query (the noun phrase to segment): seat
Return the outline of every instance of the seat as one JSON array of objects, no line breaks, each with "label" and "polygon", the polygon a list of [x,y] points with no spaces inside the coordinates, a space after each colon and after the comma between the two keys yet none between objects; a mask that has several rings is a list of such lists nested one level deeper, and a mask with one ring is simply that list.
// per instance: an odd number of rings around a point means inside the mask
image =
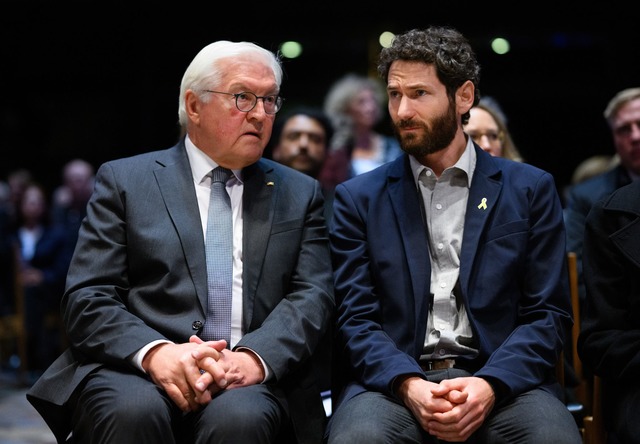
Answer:
[{"label": "seat", "polygon": [[581,431],[584,444],[603,444],[607,442],[602,416],[601,395],[602,391],[601,380],[597,375],[589,376],[585,374],[578,352],[577,345],[578,336],[581,330],[581,318],[580,301],[578,289],[578,277],[577,256],[575,252],[567,252],[567,259],[572,307],[574,322],[572,330],[572,354],[573,366],[579,383],[575,391],[577,401],[583,404],[585,415],[582,419]]},{"label": "seat", "polygon": [[578,386],[574,388],[575,399],[567,399],[566,404],[568,409],[574,417],[582,435],[584,435],[583,422],[583,418],[588,411],[589,405],[588,399],[584,395],[584,381],[581,363],[577,354],[577,339],[580,327],[580,317],[578,284],[577,258],[575,253],[569,252],[567,255],[567,263],[572,311],[574,322],[571,333],[570,351],[566,348],[560,358],[561,362],[556,371],[562,374],[560,381],[566,389],[564,383],[566,366],[565,365],[565,359],[569,358],[576,378],[578,381]]},{"label": "seat", "polygon": [[572,329],[571,340],[572,364],[578,383],[575,389],[576,400],[583,405],[588,414],[591,410],[591,383],[590,379],[584,372],[577,348],[577,342],[581,327],[581,319],[580,300],[578,286],[578,273],[577,256],[575,252],[567,252],[567,260],[570,288],[572,311],[574,321]]},{"label": "seat", "polygon": [[605,444],[607,441],[607,435],[604,426],[602,415],[602,408],[601,401],[602,391],[601,380],[599,376],[595,375],[594,374],[592,391],[593,393],[591,414],[583,418],[583,444]]}]

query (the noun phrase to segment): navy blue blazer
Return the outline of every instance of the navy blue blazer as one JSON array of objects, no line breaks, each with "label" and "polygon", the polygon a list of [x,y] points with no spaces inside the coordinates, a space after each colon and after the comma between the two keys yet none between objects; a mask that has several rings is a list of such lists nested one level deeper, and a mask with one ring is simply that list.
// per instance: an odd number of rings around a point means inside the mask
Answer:
[{"label": "navy blue blazer", "polygon": [[[565,237],[561,202],[552,175],[531,165],[493,157],[476,146],[477,164],[470,188],[461,253],[460,287],[479,351],[472,359],[458,359],[457,364],[478,376],[503,383],[503,400],[540,386],[560,397],[561,389],[555,378],[555,366],[572,321],[566,262]],[[392,385],[395,378],[404,374],[424,375],[418,362],[423,349],[430,306],[430,255],[419,195],[410,167],[409,158],[406,154],[394,161],[336,186],[334,212],[330,229],[337,311],[335,391],[341,392],[337,404],[365,390],[371,390],[394,396]]]},{"label": "navy blue blazer", "polygon": [[[81,227],[62,302],[62,311],[71,346],[45,373],[28,392],[27,397],[43,416],[58,438],[63,440],[70,429],[69,403],[75,390],[89,373],[109,364],[125,371],[138,372],[128,360],[136,351],[152,341],[166,339],[179,343],[187,342],[191,335],[200,333],[206,315],[207,285],[204,239],[190,166],[183,139],[173,148],[104,163],[97,172],[95,190],[88,206],[88,214]],[[311,177],[272,161],[263,159],[243,169],[243,325],[245,334],[237,345],[247,347],[257,352],[269,366],[274,381],[286,396],[298,441],[310,443],[321,442],[326,418],[313,362],[315,349],[330,326],[334,305],[329,245],[323,213],[323,198],[319,183]]]}]

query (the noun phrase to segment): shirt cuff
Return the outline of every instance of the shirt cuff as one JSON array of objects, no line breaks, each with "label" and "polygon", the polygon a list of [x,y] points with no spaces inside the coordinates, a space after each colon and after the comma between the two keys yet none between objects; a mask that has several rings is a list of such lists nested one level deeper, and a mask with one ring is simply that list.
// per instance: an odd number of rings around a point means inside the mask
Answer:
[{"label": "shirt cuff", "polygon": [[147,373],[142,366],[142,363],[144,358],[148,352],[150,350],[157,345],[164,343],[172,343],[171,341],[165,340],[157,340],[153,341],[142,348],[132,356],[131,360],[133,365],[141,371],[146,374]]}]

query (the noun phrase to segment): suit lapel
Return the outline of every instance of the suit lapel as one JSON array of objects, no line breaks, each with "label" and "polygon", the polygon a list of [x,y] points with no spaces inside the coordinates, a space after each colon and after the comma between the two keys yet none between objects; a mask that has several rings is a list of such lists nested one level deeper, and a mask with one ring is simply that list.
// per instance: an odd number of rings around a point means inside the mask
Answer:
[{"label": "suit lapel", "polygon": [[[425,325],[419,331],[426,331],[426,321],[428,315],[431,273],[426,224],[415,225],[415,220],[423,220],[422,207],[411,170],[408,156],[404,155],[396,160],[389,171],[388,186],[391,204],[400,228],[400,233],[403,243],[403,247],[406,252],[407,260],[413,291],[415,320],[418,325]],[[420,344],[424,343],[424,333],[421,338],[416,337],[416,343]]]},{"label": "suit lapel", "polygon": [[470,272],[472,270],[481,235],[494,209],[502,189],[503,183],[498,179],[500,171],[491,160],[491,156],[480,149],[476,148],[477,161],[470,189],[465,218],[463,238],[460,262],[460,281],[464,294],[467,294]]},{"label": "suit lapel", "polygon": [[251,323],[254,299],[265,258],[273,217],[273,210],[277,199],[279,186],[279,177],[273,173],[273,169],[261,161],[244,169],[243,174],[244,189],[243,196],[243,316],[244,329],[248,329]]},{"label": "suit lapel", "polygon": [[199,211],[190,167],[183,141],[171,150],[169,156],[158,160],[159,167],[154,172],[160,191],[164,200],[164,205],[174,225],[182,244],[184,257],[196,290],[196,293],[204,315],[207,307],[207,288],[206,265],[204,242],[200,218],[195,216],[199,215]]}]

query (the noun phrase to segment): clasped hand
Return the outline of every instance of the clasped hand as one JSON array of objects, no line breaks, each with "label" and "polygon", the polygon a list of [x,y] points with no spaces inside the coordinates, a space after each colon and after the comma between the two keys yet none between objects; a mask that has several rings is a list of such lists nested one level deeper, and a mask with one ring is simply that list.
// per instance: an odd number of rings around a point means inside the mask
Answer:
[{"label": "clasped hand", "polygon": [[226,340],[211,341],[205,342],[195,335],[190,338],[189,343],[177,344],[166,343],[158,345],[149,351],[143,362],[143,366],[154,382],[161,387],[180,409],[186,412],[197,410],[211,401],[212,397],[222,390],[247,386],[261,382],[264,376],[262,368],[249,351],[231,351],[226,349]]},{"label": "clasped hand", "polygon": [[450,442],[466,441],[484,422],[494,405],[495,397],[493,390],[486,380],[476,377],[464,377],[444,380],[438,384],[416,377],[410,377],[401,383],[399,393],[405,404],[409,408],[424,430],[442,440]]}]

